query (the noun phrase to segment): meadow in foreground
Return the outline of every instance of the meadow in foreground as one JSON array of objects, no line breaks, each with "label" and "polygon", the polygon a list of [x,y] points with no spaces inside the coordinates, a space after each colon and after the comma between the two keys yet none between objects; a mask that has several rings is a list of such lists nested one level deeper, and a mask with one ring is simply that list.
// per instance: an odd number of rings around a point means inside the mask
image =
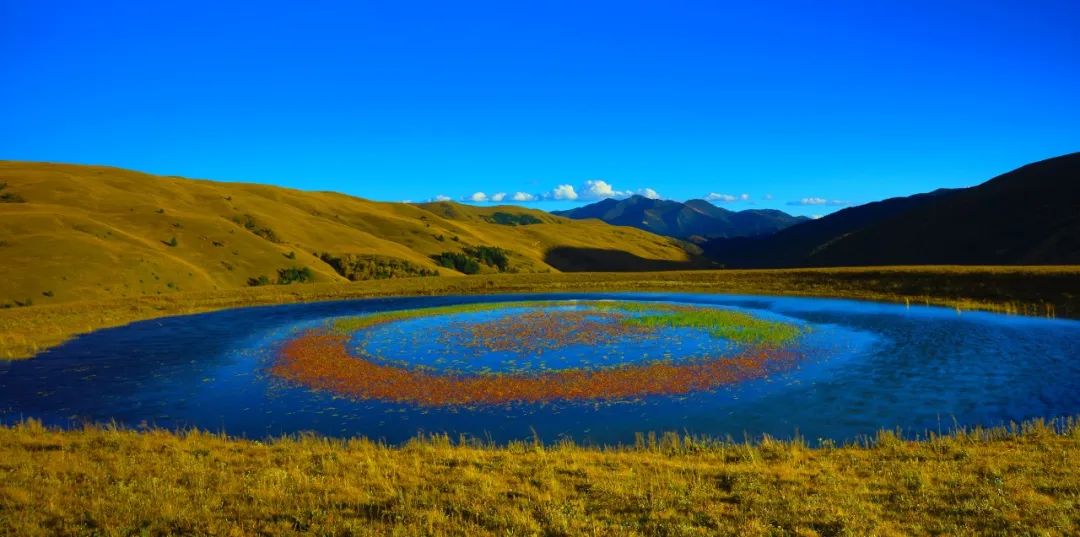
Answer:
[{"label": "meadow in foreground", "polygon": [[0,430],[0,528],[11,535],[179,534],[472,535],[1074,535],[1080,532],[1080,428],[1074,420],[984,430],[977,429],[908,442],[887,431],[860,444],[809,448],[802,442],[763,441],[755,444],[665,435],[640,437],[635,446],[593,447],[565,443],[548,447],[524,441],[500,446],[436,437],[418,439],[398,448],[363,440],[301,436],[258,442],[199,432],[131,431],[103,427],[64,432],[45,429],[34,421]]}]

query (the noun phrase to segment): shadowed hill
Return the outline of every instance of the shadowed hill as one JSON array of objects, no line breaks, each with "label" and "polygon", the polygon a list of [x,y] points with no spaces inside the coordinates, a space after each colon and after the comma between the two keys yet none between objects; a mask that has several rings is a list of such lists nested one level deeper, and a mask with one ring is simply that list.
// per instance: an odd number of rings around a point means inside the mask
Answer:
[{"label": "shadowed hill", "polygon": [[544,258],[545,262],[563,272],[628,272],[665,271],[720,268],[718,264],[700,258],[683,261],[646,259],[625,251],[601,248],[566,247],[555,247],[548,251]]},{"label": "shadowed hill", "polygon": [[352,279],[461,274],[445,262],[441,267],[432,256],[475,252],[479,272],[499,271],[491,259],[505,254],[505,269],[514,272],[543,272],[557,270],[543,259],[552,248],[613,248],[652,267],[655,262],[688,262],[692,257],[675,241],[634,229],[619,228],[595,221],[576,221],[521,207],[476,207],[451,203],[414,204],[380,203],[331,192],[308,192],[270,186],[156,176],[112,167],[0,161],[0,305],[46,303],[107,296],[128,296],[243,287],[252,284],[288,281],[345,281]]},{"label": "shadowed hill", "polygon": [[714,240],[703,246],[707,254],[727,266],[740,267],[854,266],[948,264],[1080,264],[1080,152],[1030,164],[970,188],[937,191],[903,198],[895,198],[842,210],[821,219],[797,225],[770,236],[761,238]]},{"label": "shadowed hill", "polygon": [[778,210],[760,210],[730,211],[700,199],[690,200],[684,203],[670,200],[652,199],[636,195],[623,200],[607,199],[596,203],[565,211],[558,211],[554,214],[576,219],[599,219],[614,225],[634,227],[662,235],[700,242],[708,238],[754,236],[771,234],[808,219],[804,217],[795,217]]}]

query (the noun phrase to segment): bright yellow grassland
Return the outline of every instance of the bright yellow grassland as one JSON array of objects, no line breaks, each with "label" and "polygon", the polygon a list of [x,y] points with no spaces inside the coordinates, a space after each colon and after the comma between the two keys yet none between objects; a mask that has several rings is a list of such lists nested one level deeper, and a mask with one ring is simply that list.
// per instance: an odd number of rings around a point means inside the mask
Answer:
[{"label": "bright yellow grassland", "polygon": [[864,446],[808,448],[804,443],[767,441],[757,445],[710,442],[669,435],[628,448],[591,448],[566,444],[547,448],[523,442],[503,446],[459,445],[444,438],[419,440],[398,448],[367,441],[304,437],[257,442],[201,433],[135,432],[96,428],[61,433],[30,423],[0,430],[0,533],[15,535],[571,535],[884,535],[1080,535],[1080,426],[1058,423],[1057,429],[1034,422],[1022,428],[975,431],[910,443],[886,432]]},{"label": "bright yellow grassland", "polygon": [[[25,203],[0,203],[0,305],[27,301],[44,304],[81,300],[234,289],[246,286],[249,278],[265,275],[274,278],[278,269],[308,265],[322,283],[348,281],[312,253],[379,255],[398,258],[449,276],[460,274],[436,265],[429,256],[476,245],[498,246],[512,251],[512,267],[519,272],[547,272],[555,270],[544,262],[545,254],[553,247],[617,249],[646,260],[687,262],[688,253],[674,241],[632,228],[611,226],[599,221],[576,221],[521,207],[477,207],[453,203],[413,204],[375,202],[331,192],[309,192],[256,184],[229,183],[157,176],[112,167],[0,161],[0,184],[7,183],[4,192],[18,195]],[[482,217],[500,211],[533,215],[543,223],[524,226],[509,226],[486,222]],[[249,216],[256,226],[273,232],[273,241],[240,225]]]}]

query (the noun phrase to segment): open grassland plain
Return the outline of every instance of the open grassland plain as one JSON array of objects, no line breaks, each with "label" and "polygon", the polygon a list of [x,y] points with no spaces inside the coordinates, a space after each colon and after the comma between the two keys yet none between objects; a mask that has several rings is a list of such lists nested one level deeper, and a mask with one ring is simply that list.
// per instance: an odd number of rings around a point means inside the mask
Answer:
[{"label": "open grassland plain", "polygon": [[201,432],[131,431],[104,427],[62,432],[29,422],[0,430],[0,533],[25,536],[54,535],[204,534],[209,535],[820,535],[1080,535],[1080,426],[1073,420],[990,429],[975,429],[908,442],[887,431],[858,444],[809,448],[803,441],[743,443],[666,435],[642,435],[632,447],[588,447],[566,443],[550,446],[527,442],[496,446],[441,437],[421,438],[395,448],[366,440],[300,436],[257,442]]},{"label": "open grassland plain", "polygon": [[435,277],[380,280],[336,284],[322,283],[265,286],[224,290],[75,301],[59,304],[36,304],[30,307],[0,309],[0,359],[27,358],[76,335],[145,319],[247,306],[367,297],[515,293],[646,291],[763,294],[854,298],[955,307],[958,311],[977,309],[1037,316],[1080,317],[1080,267],[977,267],[937,266],[770,270],[722,270],[640,273],[489,274],[466,277]]}]

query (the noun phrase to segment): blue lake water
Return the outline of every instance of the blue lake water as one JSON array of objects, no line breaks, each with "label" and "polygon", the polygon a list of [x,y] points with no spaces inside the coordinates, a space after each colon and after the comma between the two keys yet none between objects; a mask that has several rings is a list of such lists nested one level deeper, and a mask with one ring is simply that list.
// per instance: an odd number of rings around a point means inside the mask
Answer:
[{"label": "blue lake water", "polygon": [[[750,296],[635,293],[374,299],[248,308],[141,322],[80,337],[27,361],[0,362],[0,422],[34,417],[54,426],[78,426],[86,422],[115,422],[132,427],[199,428],[253,438],[308,431],[337,436],[365,436],[399,443],[421,432],[446,432],[502,441],[539,435],[548,442],[567,437],[586,443],[633,442],[635,432],[674,431],[741,438],[767,434],[783,438],[798,433],[809,439],[851,440],[884,428],[899,428],[911,435],[963,426],[995,425],[1019,419],[1080,415],[1080,322],[836,299]],[[661,301],[730,308],[810,327],[800,344],[808,357],[795,370],[713,391],[611,402],[562,402],[466,407],[426,407],[378,401],[356,401],[286,383],[266,373],[283,341],[332,318],[382,311],[483,302],[571,299]],[[428,317],[378,327],[349,343],[392,361],[465,372],[595,366],[654,359],[685,359],[733,350],[732,343],[693,331],[669,330],[629,351],[613,343],[571,346],[542,358],[506,351],[453,356],[454,341],[439,342],[429,336],[448,322],[464,323],[491,320],[493,312],[444,318]]]},{"label": "blue lake water", "polygon": [[[464,330],[469,327],[516,318],[531,312],[554,314],[567,312],[590,313],[595,301],[576,301],[569,304],[558,302],[546,307],[508,307],[497,310],[437,315],[392,323],[359,332],[352,337],[351,346],[358,354],[394,365],[425,368],[442,373],[474,374],[554,371],[573,368],[593,369],[661,360],[679,362],[718,356],[734,355],[746,347],[728,340],[712,337],[706,331],[684,328],[661,328],[628,344],[627,338],[605,338],[592,334],[584,334],[584,342],[556,345],[557,349],[523,345],[520,334],[506,333],[499,339],[512,348],[495,350],[468,345],[471,339]],[[618,325],[619,319],[588,316],[589,320],[599,325]],[[566,325],[569,333],[583,328]],[[642,312],[621,314],[627,317],[640,316]]]}]

